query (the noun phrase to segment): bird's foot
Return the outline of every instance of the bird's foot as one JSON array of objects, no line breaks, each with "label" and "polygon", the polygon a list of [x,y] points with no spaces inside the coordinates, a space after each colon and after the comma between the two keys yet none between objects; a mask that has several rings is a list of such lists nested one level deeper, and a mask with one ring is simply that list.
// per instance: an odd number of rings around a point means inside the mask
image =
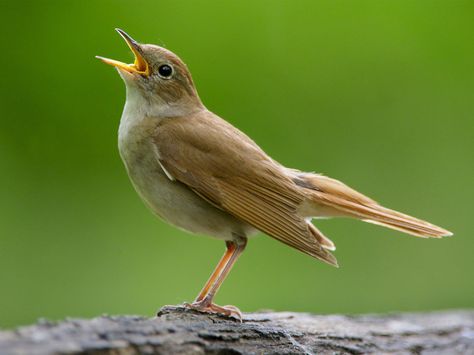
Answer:
[{"label": "bird's foot", "polygon": [[204,301],[196,301],[192,303],[183,303],[184,307],[200,312],[213,314],[217,314],[223,316],[233,318],[241,322],[242,322],[242,314],[240,310],[236,307],[231,305],[221,306],[202,300]]}]

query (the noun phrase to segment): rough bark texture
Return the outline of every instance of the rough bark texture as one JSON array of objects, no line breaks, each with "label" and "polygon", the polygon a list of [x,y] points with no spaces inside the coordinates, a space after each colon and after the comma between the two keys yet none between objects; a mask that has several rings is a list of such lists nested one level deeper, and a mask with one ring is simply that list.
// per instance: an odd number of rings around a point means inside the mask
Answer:
[{"label": "rough bark texture", "polygon": [[0,331],[0,354],[194,354],[364,354],[369,353],[384,354],[474,354],[474,311],[451,311],[422,314],[365,315],[355,316],[331,315],[315,315],[300,313],[257,313],[245,314],[243,323],[213,315],[201,314],[179,307],[166,306],[162,309],[155,319],[136,316],[105,316],[92,319],[70,319],[60,322],[41,321],[35,325],[22,327],[12,331]]}]

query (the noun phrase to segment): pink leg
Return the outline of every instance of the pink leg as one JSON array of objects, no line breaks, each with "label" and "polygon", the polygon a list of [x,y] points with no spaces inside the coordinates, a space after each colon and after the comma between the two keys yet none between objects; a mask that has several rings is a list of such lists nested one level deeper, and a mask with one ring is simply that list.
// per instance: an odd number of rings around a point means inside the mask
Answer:
[{"label": "pink leg", "polygon": [[225,252],[214,271],[200,293],[192,304],[186,304],[187,307],[200,311],[208,313],[215,313],[237,318],[242,321],[242,316],[240,310],[233,306],[219,306],[212,303],[212,300],[234,264],[245,248],[246,244],[246,238],[239,244],[232,241],[227,241],[226,244],[227,248]]}]

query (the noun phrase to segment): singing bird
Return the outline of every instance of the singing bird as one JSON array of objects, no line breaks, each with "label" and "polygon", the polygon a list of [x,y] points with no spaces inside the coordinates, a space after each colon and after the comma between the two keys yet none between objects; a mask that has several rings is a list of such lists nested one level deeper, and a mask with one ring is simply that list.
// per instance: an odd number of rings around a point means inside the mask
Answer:
[{"label": "singing bird", "polygon": [[126,101],[120,122],[118,137],[119,151],[129,176],[138,194],[156,215],[175,226],[193,233],[207,235],[226,241],[226,251],[209,279],[193,303],[185,305],[197,311],[220,314],[241,319],[241,312],[235,306],[219,306],[213,303],[213,298],[234,264],[246,247],[247,239],[259,231],[287,245],[336,267],[336,258],[329,252],[335,250],[335,244],[311,223],[311,218],[326,217],[351,217],[390,228],[416,236],[436,238],[453,235],[449,231],[411,216],[386,208],[337,180],[318,174],[287,168],[271,158],[248,136],[206,108],[200,99],[187,66],[177,55],[166,49],[155,45],[138,43],[122,30],[116,29],[126,42],[134,55],[134,64],[129,64],[98,56],[102,61],[116,67],[126,86]]}]

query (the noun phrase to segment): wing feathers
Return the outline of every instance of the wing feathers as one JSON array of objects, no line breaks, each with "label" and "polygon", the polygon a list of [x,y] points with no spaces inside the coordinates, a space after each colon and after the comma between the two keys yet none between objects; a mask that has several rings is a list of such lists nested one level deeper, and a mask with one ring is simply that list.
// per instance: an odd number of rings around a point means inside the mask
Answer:
[{"label": "wing feathers", "polygon": [[248,137],[228,123],[208,111],[202,111],[192,116],[161,120],[157,127],[153,141],[160,164],[167,175],[187,186],[212,205],[233,215],[276,239],[309,255],[336,266],[338,262],[328,250],[335,250],[334,244],[315,227],[304,218],[310,216],[349,216],[422,237],[439,237],[452,234],[446,230],[410,216],[384,208],[369,198],[338,181],[321,175],[284,168],[269,157]]},{"label": "wing feathers", "polygon": [[243,219],[260,230],[280,241],[316,258],[336,266],[337,262],[333,255],[323,249],[319,242],[304,219],[300,218],[287,206],[266,201],[268,197],[264,197],[258,194],[253,194],[255,191],[250,192],[246,190],[238,189],[231,185],[221,185],[221,190],[224,197],[224,207],[238,217]]},{"label": "wing feathers", "polygon": [[[167,173],[178,181],[186,185],[211,204],[241,219],[270,236],[305,253],[337,267],[337,260],[324,248],[333,249],[333,244],[319,232],[308,225],[305,219],[297,213],[297,209],[304,199],[304,195],[287,174],[285,169],[270,158],[249,138],[226,122],[209,112],[202,112],[193,117],[179,117],[168,120],[162,120],[158,126],[153,141],[160,164]],[[221,142],[225,137],[225,145]]]}]

